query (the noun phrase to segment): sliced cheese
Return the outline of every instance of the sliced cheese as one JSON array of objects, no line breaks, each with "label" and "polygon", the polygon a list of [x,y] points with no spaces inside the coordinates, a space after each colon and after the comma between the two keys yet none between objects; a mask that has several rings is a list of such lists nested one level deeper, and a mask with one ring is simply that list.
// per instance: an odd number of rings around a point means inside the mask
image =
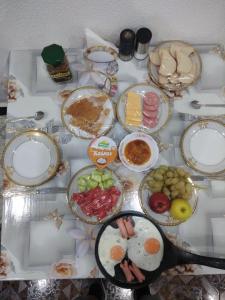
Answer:
[{"label": "sliced cheese", "polygon": [[142,119],[141,99],[141,96],[133,92],[129,92],[127,93],[126,106],[126,124],[131,125],[137,126],[141,125]]}]

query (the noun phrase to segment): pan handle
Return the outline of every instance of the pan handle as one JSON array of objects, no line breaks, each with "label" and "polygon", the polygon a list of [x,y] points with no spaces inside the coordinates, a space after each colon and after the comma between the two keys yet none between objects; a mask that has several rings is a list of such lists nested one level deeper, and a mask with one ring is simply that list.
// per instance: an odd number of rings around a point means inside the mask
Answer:
[{"label": "pan handle", "polygon": [[179,250],[178,259],[178,265],[187,264],[193,264],[202,265],[215,268],[221,269],[225,270],[225,259],[221,258],[212,257],[204,256],[199,255],[188,252],[187,251]]}]

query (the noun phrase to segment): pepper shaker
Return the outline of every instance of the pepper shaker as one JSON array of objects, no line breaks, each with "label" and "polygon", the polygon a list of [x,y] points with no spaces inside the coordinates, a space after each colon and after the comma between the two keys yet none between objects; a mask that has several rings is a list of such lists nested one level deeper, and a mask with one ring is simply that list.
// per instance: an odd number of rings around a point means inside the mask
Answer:
[{"label": "pepper shaker", "polygon": [[143,60],[148,56],[149,44],[152,37],[152,32],[147,28],[143,28],[145,27],[141,28],[137,31],[136,36],[135,50],[134,57],[138,60]]},{"label": "pepper shaker", "polygon": [[130,29],[124,29],[120,34],[120,40],[119,51],[119,55],[120,59],[124,61],[128,61],[132,59],[134,54],[134,53],[135,33]]}]

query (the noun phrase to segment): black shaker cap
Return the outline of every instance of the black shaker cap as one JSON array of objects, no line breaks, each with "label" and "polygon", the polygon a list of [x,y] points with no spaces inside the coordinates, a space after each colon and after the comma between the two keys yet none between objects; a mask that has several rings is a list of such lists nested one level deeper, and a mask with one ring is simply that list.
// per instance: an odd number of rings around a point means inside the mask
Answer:
[{"label": "black shaker cap", "polygon": [[149,43],[152,37],[152,32],[147,28],[143,28],[145,27],[141,28],[137,31],[136,36],[136,41],[139,43],[144,44]]},{"label": "black shaker cap", "polygon": [[124,29],[120,34],[120,41],[119,50],[121,54],[128,55],[134,51],[135,35],[134,31],[133,31],[130,29]]}]

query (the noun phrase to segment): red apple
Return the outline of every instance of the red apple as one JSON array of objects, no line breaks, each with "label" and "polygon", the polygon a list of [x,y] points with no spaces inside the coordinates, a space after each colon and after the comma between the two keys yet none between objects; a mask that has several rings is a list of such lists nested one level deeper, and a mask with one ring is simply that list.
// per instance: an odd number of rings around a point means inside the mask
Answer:
[{"label": "red apple", "polygon": [[160,214],[165,212],[169,210],[171,205],[171,203],[169,199],[164,193],[158,192],[157,193],[153,193],[150,197],[149,201],[149,205],[152,210],[153,211]]}]

